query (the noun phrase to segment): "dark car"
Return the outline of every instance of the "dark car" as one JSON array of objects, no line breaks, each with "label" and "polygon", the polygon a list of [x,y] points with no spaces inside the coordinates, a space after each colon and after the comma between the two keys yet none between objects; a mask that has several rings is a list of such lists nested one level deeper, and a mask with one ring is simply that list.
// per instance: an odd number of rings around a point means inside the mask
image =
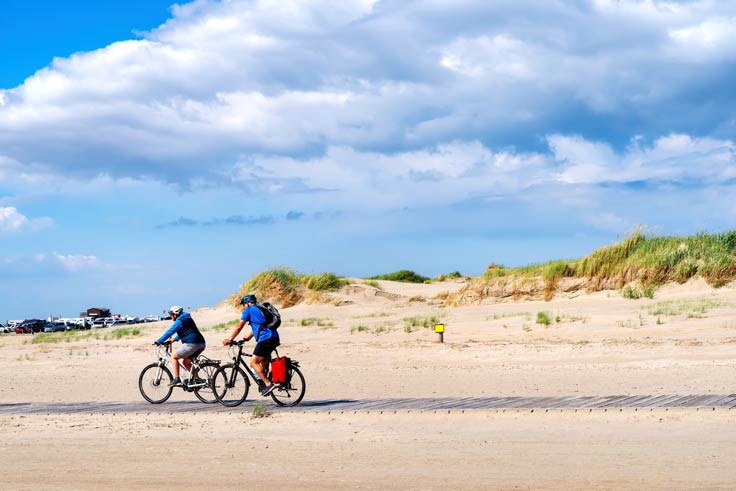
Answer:
[{"label": "dark car", "polygon": [[43,332],[45,328],[47,322],[37,319],[31,319],[23,321],[16,329],[15,333],[32,333]]}]

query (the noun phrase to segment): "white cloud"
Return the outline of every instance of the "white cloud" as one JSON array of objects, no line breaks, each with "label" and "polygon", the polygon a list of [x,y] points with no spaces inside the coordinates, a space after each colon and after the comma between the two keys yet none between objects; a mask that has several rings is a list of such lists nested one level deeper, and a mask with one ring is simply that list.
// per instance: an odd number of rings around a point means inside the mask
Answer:
[{"label": "white cloud", "polygon": [[290,189],[324,191],[319,200],[321,207],[328,203],[337,207],[390,209],[396,207],[438,205],[460,202],[475,195],[513,192],[544,180],[544,168],[549,159],[541,154],[507,151],[493,152],[478,142],[452,142],[429,149],[387,155],[369,152],[359,152],[347,147],[330,147],[324,157],[311,159],[275,158],[263,156],[245,160],[238,164],[232,178],[236,182],[252,183],[259,186],[269,182],[271,191],[283,192]]},{"label": "white cloud", "polygon": [[[590,9],[564,3],[420,2],[397,5],[355,0],[343,2],[310,1],[235,0],[224,2],[197,2],[173,7],[173,18],[140,40],[122,41],[94,51],[57,59],[16,88],[0,91],[0,149],[27,176],[43,172],[85,179],[98,176],[183,182],[221,177],[246,156],[301,160],[341,148],[387,157],[433,151],[449,142],[481,142],[488,147],[526,146],[529,139],[557,133],[560,123],[580,134],[597,113],[611,119],[610,130],[620,139],[621,121],[658,129],[648,137],[670,133],[671,104],[689,105],[686,95],[696,81],[719,84],[719,70],[691,70],[694,52],[720,53],[704,59],[714,68],[733,53],[734,7],[704,0],[684,3],[596,0]],[[710,104],[701,135],[730,116],[730,99],[723,104]],[[600,171],[596,164],[581,164],[567,174],[571,180],[591,180]],[[702,110],[698,100],[691,107]],[[581,107],[591,113],[580,116]]]},{"label": "white cloud", "polygon": [[18,233],[35,231],[50,226],[54,222],[49,218],[45,217],[34,219],[29,219],[14,207],[0,207],[0,235],[9,235]]},{"label": "white cloud", "polygon": [[730,140],[720,140],[709,138],[694,138],[688,135],[674,134],[656,139],[649,147],[642,147],[638,139],[634,139],[624,153],[616,153],[609,144],[598,142],[590,142],[578,137],[555,135],[549,137],[548,142],[556,160],[562,165],[562,169],[557,175],[557,179],[566,183],[595,183],[669,180],[686,184],[701,181],[712,184],[716,184],[730,179],[736,168],[736,144]]},{"label": "white cloud", "polygon": [[[57,262],[65,271],[72,272],[77,272],[99,266],[99,262],[97,257],[89,255],[63,255],[55,252],[48,256],[48,260]],[[46,256],[42,257],[45,261]]]},{"label": "white cloud", "polygon": [[704,62],[723,59],[733,61],[736,57],[736,17],[730,18],[710,18],[694,25],[669,30],[668,35],[673,41],[674,47],[681,54],[689,56],[693,61]]},{"label": "white cloud", "polygon": [[101,262],[96,256],[75,254],[60,254],[56,252],[50,253],[38,253],[26,256],[8,256],[0,257],[0,276],[24,277],[43,276],[52,277],[70,274],[81,274],[94,273],[100,270],[109,271],[111,267]]}]

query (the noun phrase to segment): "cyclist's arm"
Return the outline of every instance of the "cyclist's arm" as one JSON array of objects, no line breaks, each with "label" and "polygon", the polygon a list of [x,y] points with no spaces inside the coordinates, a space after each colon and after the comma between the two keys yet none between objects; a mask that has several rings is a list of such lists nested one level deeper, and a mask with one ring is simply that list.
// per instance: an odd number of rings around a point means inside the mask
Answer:
[{"label": "cyclist's arm", "polygon": [[[226,345],[231,342],[234,341],[237,336],[241,331],[245,325],[246,321],[242,320],[240,320],[236,326],[234,328],[229,337],[224,339],[223,341],[223,345]],[[246,338],[246,340],[251,338]]]},{"label": "cyclist's arm", "polygon": [[[159,344],[163,343],[173,336],[177,332],[181,325],[181,321],[177,319],[172,325],[157,341]],[[178,339],[178,334],[177,337]]]}]

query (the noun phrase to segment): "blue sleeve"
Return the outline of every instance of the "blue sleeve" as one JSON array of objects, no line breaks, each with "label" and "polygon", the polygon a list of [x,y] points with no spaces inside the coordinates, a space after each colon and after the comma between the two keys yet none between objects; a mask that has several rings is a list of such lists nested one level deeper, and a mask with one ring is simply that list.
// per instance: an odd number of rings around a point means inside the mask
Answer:
[{"label": "blue sleeve", "polygon": [[244,309],[241,318],[242,321],[249,322],[250,320],[250,307],[248,307]]},{"label": "blue sleeve", "polygon": [[[172,334],[176,333],[181,326],[182,325],[180,319],[177,319],[172,325],[157,341],[158,343],[162,343],[166,341]],[[177,335],[175,340],[179,341],[178,340],[178,335]]]}]

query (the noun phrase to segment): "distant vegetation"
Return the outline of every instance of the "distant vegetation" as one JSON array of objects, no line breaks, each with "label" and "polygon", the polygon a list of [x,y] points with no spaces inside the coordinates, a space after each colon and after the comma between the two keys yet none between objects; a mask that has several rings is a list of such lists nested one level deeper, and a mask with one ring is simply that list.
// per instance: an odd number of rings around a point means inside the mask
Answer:
[{"label": "distant vegetation", "polygon": [[584,258],[576,260],[559,260],[517,268],[507,268],[492,263],[485,272],[484,277],[489,278],[513,275],[537,276],[550,280],[568,277],[580,277],[605,279],[616,278],[625,283],[636,280],[640,281],[643,285],[659,285],[669,282],[683,283],[697,275],[701,276],[714,287],[722,286],[736,278],[736,231],[717,234],[700,234],[686,237],[672,236],[668,237],[646,236],[640,230],[622,241],[607,247],[600,248]]},{"label": "distant vegetation", "polygon": [[711,286],[720,287],[736,279],[736,231],[714,234],[703,233],[691,236],[649,236],[638,230],[622,241],[599,249],[582,259],[561,260],[515,268],[507,268],[492,262],[478,281],[497,284],[513,282],[517,285],[537,278],[544,282],[545,298],[550,298],[557,289],[560,280],[567,278],[586,280],[580,283],[590,290],[622,289],[622,295],[628,299],[653,298],[656,287],[669,282],[683,283],[696,276],[704,278]]},{"label": "distant vegetation", "polygon": [[[652,298],[657,287],[668,282],[683,283],[696,276],[703,277],[711,286],[720,287],[736,279],[736,231],[713,234],[702,233],[691,236],[653,236],[638,230],[623,240],[610,246],[599,248],[584,258],[560,260],[514,268],[492,263],[480,277],[476,277],[458,292],[445,295],[448,304],[461,304],[501,292],[500,296],[511,296],[515,298],[551,298],[560,288],[561,281],[568,291],[583,289],[594,291],[606,289],[619,289],[624,297],[629,299]],[[334,291],[348,284],[348,280],[331,273],[312,275],[301,274],[287,267],[277,267],[257,274],[241,286],[240,292],[229,299],[236,305],[245,293],[255,293],[262,299],[280,303],[282,308],[304,301],[322,300],[320,293]],[[465,277],[459,271],[440,275],[433,280],[410,270],[402,270],[366,278],[362,283],[381,288],[376,279],[412,283],[425,283]]]},{"label": "distant vegetation", "polygon": [[257,274],[241,286],[240,293],[231,297],[232,303],[239,304],[240,298],[247,293],[255,293],[260,300],[267,300],[280,303],[282,307],[288,307],[300,302],[304,298],[305,288],[314,292],[327,292],[336,290],[350,283],[346,279],[331,273],[323,273],[316,275],[309,275],[298,273],[290,268],[279,266]]},{"label": "distant vegetation", "polygon": [[115,339],[134,338],[141,335],[141,329],[138,327],[125,327],[112,330],[104,329],[97,329],[82,331],[68,331],[53,333],[38,333],[28,340],[23,343],[40,344],[70,342],[93,339],[98,340],[106,340]]},{"label": "distant vegetation", "polygon": [[457,279],[464,278],[464,276],[459,272],[457,271],[446,274],[440,274],[436,279],[435,277],[435,281],[439,281],[439,282],[451,279]]},{"label": "distant vegetation", "polygon": [[411,283],[423,283],[428,282],[432,279],[420,275],[410,270],[401,270],[396,272],[376,276],[368,277],[367,280],[382,280]]}]

